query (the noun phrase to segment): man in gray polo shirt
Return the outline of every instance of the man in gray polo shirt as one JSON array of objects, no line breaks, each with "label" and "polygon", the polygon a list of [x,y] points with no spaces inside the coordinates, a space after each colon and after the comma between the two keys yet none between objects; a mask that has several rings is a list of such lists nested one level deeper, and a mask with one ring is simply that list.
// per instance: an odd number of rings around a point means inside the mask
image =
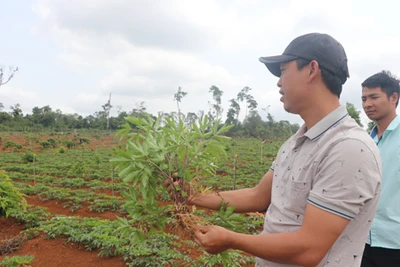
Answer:
[{"label": "man in gray polo shirt", "polygon": [[378,149],[372,139],[356,123],[347,113],[346,108],[340,105],[339,100],[343,85],[349,77],[346,54],[340,43],[330,36],[325,34],[312,33],[298,37],[291,42],[282,55],[271,57],[263,57],[259,60],[266,65],[270,72],[279,78],[278,85],[285,110],[301,116],[305,123],[299,130],[284,143],[270,169],[264,176],[258,185],[253,188],[223,192],[205,195],[199,194],[192,196],[190,202],[195,205],[215,209],[219,208],[223,199],[231,205],[236,207],[235,212],[249,212],[267,209],[263,233],[259,235],[248,235],[236,233],[217,226],[205,226],[195,233],[195,241],[210,253],[219,253],[227,249],[238,249],[256,256],[256,266],[280,267],[293,266],[359,267],[367,235],[376,210],[381,186],[381,162]]}]

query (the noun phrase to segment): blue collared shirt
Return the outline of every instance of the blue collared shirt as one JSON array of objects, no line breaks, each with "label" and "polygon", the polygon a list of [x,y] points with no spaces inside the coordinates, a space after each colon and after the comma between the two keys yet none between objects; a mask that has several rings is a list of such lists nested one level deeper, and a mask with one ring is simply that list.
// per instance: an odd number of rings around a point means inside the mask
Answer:
[{"label": "blue collared shirt", "polygon": [[374,247],[382,247],[392,249],[400,249],[400,118],[398,115],[389,125],[383,134],[380,139],[378,139],[376,126],[371,133],[371,136],[377,144],[380,151],[382,162],[382,189],[377,211],[368,237],[367,243]]}]

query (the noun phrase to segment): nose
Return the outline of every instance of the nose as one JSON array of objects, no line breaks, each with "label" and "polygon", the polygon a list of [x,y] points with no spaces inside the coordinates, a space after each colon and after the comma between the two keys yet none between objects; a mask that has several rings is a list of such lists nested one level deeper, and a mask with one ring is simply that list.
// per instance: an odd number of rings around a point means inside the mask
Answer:
[{"label": "nose", "polygon": [[371,107],[372,105],[372,101],[367,98],[368,99],[364,99],[366,100],[362,103],[363,105],[364,110],[365,110]]},{"label": "nose", "polygon": [[280,77],[277,83],[277,85],[280,89],[282,87],[281,78],[282,77]]}]

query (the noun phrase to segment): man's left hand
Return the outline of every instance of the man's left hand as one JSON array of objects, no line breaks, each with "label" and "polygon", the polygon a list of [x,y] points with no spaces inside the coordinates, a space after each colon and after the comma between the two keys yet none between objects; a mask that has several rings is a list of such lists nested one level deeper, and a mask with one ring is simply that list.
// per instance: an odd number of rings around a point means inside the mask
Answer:
[{"label": "man's left hand", "polygon": [[222,252],[230,248],[230,237],[232,233],[224,228],[217,226],[201,226],[197,232],[196,230],[194,237],[194,241],[199,245],[206,251],[211,254],[217,254]]}]

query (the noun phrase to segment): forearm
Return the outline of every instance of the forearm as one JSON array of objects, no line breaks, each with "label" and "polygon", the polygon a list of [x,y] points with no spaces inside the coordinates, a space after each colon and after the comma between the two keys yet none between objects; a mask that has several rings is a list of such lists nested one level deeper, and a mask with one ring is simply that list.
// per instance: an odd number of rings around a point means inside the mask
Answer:
[{"label": "forearm", "polygon": [[221,207],[223,200],[230,206],[235,206],[235,212],[241,213],[246,212],[253,212],[260,211],[266,208],[269,204],[265,199],[264,201],[257,199],[257,195],[254,188],[249,188],[247,189],[235,190],[229,191],[225,191],[217,193],[213,193],[204,195],[200,194],[196,195],[191,199],[190,204],[210,209],[217,210]]},{"label": "forearm", "polygon": [[228,191],[224,191],[219,193],[215,193],[204,195],[196,195],[191,199],[190,204],[196,205],[202,207],[217,210],[221,207],[222,199],[230,206],[235,206],[235,212],[243,213],[244,212],[256,212],[264,210],[268,207],[271,201],[271,190],[272,186],[273,172],[268,171],[261,180],[259,184],[252,188]]},{"label": "forearm", "polygon": [[306,237],[302,237],[299,232],[288,232],[276,234],[251,235],[241,234],[233,232],[231,231],[227,241],[230,248],[241,250],[260,258],[271,261],[281,263],[298,265],[307,267],[309,266],[315,267],[319,262],[318,253],[311,243]]}]

